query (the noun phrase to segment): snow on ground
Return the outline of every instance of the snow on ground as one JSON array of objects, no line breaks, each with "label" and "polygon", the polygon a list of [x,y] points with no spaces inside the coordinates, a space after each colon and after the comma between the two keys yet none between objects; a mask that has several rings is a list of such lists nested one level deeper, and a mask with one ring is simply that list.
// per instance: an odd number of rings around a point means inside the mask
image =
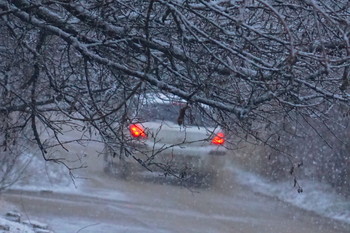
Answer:
[{"label": "snow on ground", "polygon": [[20,233],[35,233],[33,229],[26,225],[20,223],[14,222],[7,220],[4,218],[0,217],[0,230],[3,232]]},{"label": "snow on ground", "polygon": [[276,197],[283,201],[290,203],[300,208],[315,212],[320,215],[345,222],[350,224],[350,200],[336,193],[332,187],[327,184],[321,183],[315,180],[297,180],[303,189],[303,193],[298,193],[296,188],[294,186],[292,180],[284,182],[274,183],[276,182],[271,182],[264,178],[255,174],[248,172],[237,167],[231,169],[234,172],[238,182],[249,187],[256,192],[264,194],[264,195]]},{"label": "snow on ground", "polygon": [[5,214],[4,217],[0,217],[0,229],[2,233],[54,233],[54,232],[50,230],[48,225],[46,223],[42,223],[34,220],[23,220],[21,214],[15,211],[10,211]]},{"label": "snow on ground", "polygon": [[[308,210],[327,217],[345,222],[350,224],[350,201],[334,192],[332,188],[328,185],[319,183],[320,182],[309,180],[297,180],[305,191],[302,193],[298,193],[291,180],[288,182],[273,183],[264,178],[234,166],[230,169],[237,179],[238,182],[244,185],[247,185],[256,192],[275,197],[292,204],[300,208]],[[94,190],[94,192],[87,192],[89,188],[83,187],[86,180],[80,179],[75,179],[74,183],[68,171],[63,165],[50,162],[45,162],[42,158],[28,154],[26,159],[30,158],[31,162],[28,166],[22,180],[13,187],[14,189],[31,190],[37,191],[48,190],[58,192],[74,193],[88,195],[101,196],[112,199],[125,200],[129,199],[123,194],[116,190],[112,193],[106,190]]]},{"label": "snow on ground", "polygon": [[23,163],[28,163],[26,168],[20,179],[12,188],[29,189],[34,190],[51,189],[49,190],[64,189],[71,190],[81,181],[75,178],[74,183],[72,178],[69,174],[69,172],[67,168],[61,164],[57,164],[53,162],[47,162],[41,157],[30,154],[26,154],[21,157]]},{"label": "snow on ground", "polygon": [[17,206],[8,202],[4,201],[0,195],[0,232],[3,233],[54,233],[49,225],[45,223],[37,221],[29,217],[26,213],[22,213],[19,211]]},{"label": "snow on ground", "polygon": [[[91,182],[90,178],[77,176],[71,176],[68,169],[64,165],[51,162],[47,162],[41,157],[28,154],[22,157],[23,162],[28,163],[25,171],[20,180],[10,188],[14,190],[39,191],[45,191],[58,193],[81,194],[85,196],[100,197],[108,198],[112,200],[120,200],[127,201],[128,199],[126,195],[116,190],[110,191],[112,190],[96,189],[91,190],[91,188],[86,184]],[[97,174],[91,174],[90,177],[93,177]]]}]

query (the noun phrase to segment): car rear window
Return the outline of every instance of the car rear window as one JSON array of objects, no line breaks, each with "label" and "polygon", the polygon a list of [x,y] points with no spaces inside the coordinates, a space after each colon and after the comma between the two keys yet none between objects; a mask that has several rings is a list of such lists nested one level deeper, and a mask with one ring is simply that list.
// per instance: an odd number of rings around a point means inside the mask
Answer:
[{"label": "car rear window", "polygon": [[[174,101],[175,102],[168,102],[160,103],[156,102],[154,103],[146,103],[140,106],[136,112],[135,117],[141,121],[147,122],[148,121],[169,121],[178,124],[178,119],[180,115],[181,109],[186,108],[186,103]],[[188,126],[190,125],[193,126],[215,127],[215,122],[209,118],[209,115],[202,112],[195,106],[188,106],[185,111],[185,114],[183,120],[183,125]]]}]

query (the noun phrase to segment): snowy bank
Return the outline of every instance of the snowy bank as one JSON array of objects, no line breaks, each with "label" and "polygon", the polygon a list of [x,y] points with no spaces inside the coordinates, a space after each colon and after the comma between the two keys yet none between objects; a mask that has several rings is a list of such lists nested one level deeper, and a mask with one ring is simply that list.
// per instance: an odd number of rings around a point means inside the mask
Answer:
[{"label": "snowy bank", "polygon": [[15,212],[7,212],[5,216],[3,217],[0,216],[0,231],[4,233],[53,233],[53,231],[49,230],[49,226],[47,224],[32,220],[28,220],[22,221],[21,216],[19,213]]},{"label": "snowy bank", "polygon": [[296,188],[294,186],[292,180],[289,182],[272,182],[260,176],[236,167],[232,168],[232,169],[238,182],[249,187],[254,191],[269,196],[277,197],[281,200],[289,203],[303,209],[314,212],[320,215],[350,224],[350,200],[336,193],[330,185],[319,182],[315,180],[297,180],[303,189],[303,193],[298,193]]}]

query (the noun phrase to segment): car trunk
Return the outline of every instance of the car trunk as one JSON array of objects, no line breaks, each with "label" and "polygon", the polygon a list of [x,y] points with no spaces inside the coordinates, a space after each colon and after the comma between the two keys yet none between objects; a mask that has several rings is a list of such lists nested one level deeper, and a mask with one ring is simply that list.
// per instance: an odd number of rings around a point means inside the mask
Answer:
[{"label": "car trunk", "polygon": [[147,135],[147,144],[152,144],[156,143],[159,145],[169,145],[186,144],[186,146],[198,146],[209,145],[211,138],[213,138],[214,134],[218,129],[207,127],[209,128],[194,126],[180,126],[177,124],[167,121],[160,121],[156,122],[148,122],[141,124],[144,128]]}]

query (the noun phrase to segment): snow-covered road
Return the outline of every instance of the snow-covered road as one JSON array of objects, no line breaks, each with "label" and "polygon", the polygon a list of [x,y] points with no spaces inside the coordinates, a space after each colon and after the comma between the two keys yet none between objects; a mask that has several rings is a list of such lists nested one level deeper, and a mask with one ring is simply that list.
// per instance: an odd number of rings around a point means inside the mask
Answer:
[{"label": "snow-covered road", "polygon": [[[137,232],[144,233],[151,232],[160,233],[164,232],[205,233],[296,233],[350,233],[350,225],[319,216],[313,213],[305,211],[277,199],[256,193],[242,182],[242,177],[238,177],[237,173],[230,171],[224,174],[222,181],[214,186],[201,188],[180,186],[175,183],[170,184],[166,183],[161,179],[140,177],[127,181],[116,178],[104,173],[102,158],[96,151],[101,151],[101,145],[93,143],[84,148],[74,145],[69,148],[69,152],[60,152],[59,156],[69,158],[74,157],[74,152],[87,155],[78,159],[69,159],[87,165],[87,169],[79,169],[75,171],[75,175],[84,179],[76,179],[77,188],[71,183],[66,170],[62,169],[63,166],[53,167],[51,163],[45,164],[41,158],[34,158],[23,182],[0,196],[0,200],[15,206],[15,210],[21,213],[23,220],[37,220],[48,224],[55,233],[96,233]],[[0,208],[0,214],[4,214],[5,209]]]},{"label": "snow-covered road", "polygon": [[222,189],[202,188],[189,189],[176,185],[166,184],[139,179],[131,181],[119,180],[97,171],[89,174],[89,178],[80,184],[77,189],[60,191],[59,190],[49,191],[10,190],[2,196],[6,201],[16,204],[20,211],[30,218],[48,223],[56,233],[80,232],[91,233],[101,232],[106,233],[127,232],[221,232],[250,233],[254,232],[261,233],[304,233],[348,233],[350,229],[347,225],[327,219],[299,209],[277,200],[254,193],[247,188],[235,182],[234,177]]}]

